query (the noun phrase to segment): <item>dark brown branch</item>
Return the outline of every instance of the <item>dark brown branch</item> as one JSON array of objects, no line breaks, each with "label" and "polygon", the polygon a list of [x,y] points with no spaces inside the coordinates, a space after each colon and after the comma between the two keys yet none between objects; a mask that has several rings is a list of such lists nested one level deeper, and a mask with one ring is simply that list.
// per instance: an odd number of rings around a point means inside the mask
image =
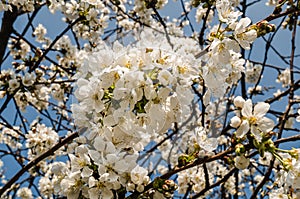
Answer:
[{"label": "dark brown branch", "polygon": [[270,176],[274,165],[275,160],[274,156],[271,162],[270,161],[270,166],[268,170],[265,174],[263,179],[256,188],[253,193],[250,199],[256,199],[258,194],[263,187],[269,179]]},{"label": "dark brown branch", "polygon": [[209,177],[208,169],[207,168],[206,163],[204,163],[203,166],[203,168],[205,176],[205,189],[206,189],[210,186]]},{"label": "dark brown branch", "polygon": [[272,14],[267,17],[264,19],[259,22],[265,21],[268,21],[269,22],[276,19],[281,17],[286,16],[293,13],[297,13],[298,16],[299,14],[299,8],[294,7],[290,9],[288,9],[284,12],[277,14]]},{"label": "dark brown branch", "polygon": [[29,72],[31,72],[35,70],[39,65],[41,62],[54,46],[62,36],[66,34],[72,27],[80,21],[84,19],[80,17],[74,21],[65,28],[53,41],[49,46],[43,53],[39,58],[39,59],[32,68],[30,68]]},{"label": "dark brown branch", "polygon": [[171,40],[169,34],[167,30],[167,26],[164,21],[155,7],[154,5],[152,8],[152,9],[158,18],[158,19],[162,26],[163,26],[167,41],[168,41],[169,45],[173,48],[174,45],[171,43]]},{"label": "dark brown branch", "polygon": [[[167,173],[159,177],[162,179],[168,179],[172,176],[177,173],[202,164],[211,162],[222,158],[228,154],[232,153],[235,150],[231,148],[230,148],[225,151],[219,153],[210,157],[200,158],[199,158],[193,162],[185,166],[181,167],[180,168],[176,167],[174,169]],[[141,192],[136,191],[126,198],[128,199],[134,199],[138,198],[139,195],[142,194]],[[153,188],[153,182],[155,181],[154,179],[151,183],[146,186],[145,187],[143,193],[145,192],[152,188]]]},{"label": "dark brown branch", "polygon": [[300,139],[300,135],[294,135],[296,136],[292,136],[284,138],[279,139],[273,142],[276,144],[277,145],[278,145],[282,143],[290,142],[295,141],[299,141]]},{"label": "dark brown branch", "polygon": [[2,20],[2,24],[0,34],[1,41],[0,44],[0,67],[1,67],[3,60],[4,55],[6,50],[9,38],[13,30],[13,25],[19,14],[19,13],[16,7],[12,6],[12,11],[8,11],[10,10],[4,12]]},{"label": "dark brown branch", "polygon": [[182,9],[183,9],[184,14],[185,18],[183,18],[188,20],[191,31],[194,33],[195,31],[192,24],[190,19],[189,18],[188,14],[189,14],[185,8],[185,6],[183,0],[180,0]]},{"label": "dark brown branch", "polygon": [[235,168],[233,168],[221,179],[212,185],[207,188],[204,189],[200,192],[192,197],[192,199],[196,199],[203,195],[206,192],[211,189],[213,189],[213,188],[218,186],[227,181],[234,173],[234,172],[238,171],[238,169],[234,167]]},{"label": "dark brown branch", "polygon": [[[291,89],[291,87],[289,88],[285,91],[275,97],[271,98],[266,100],[265,102],[270,104],[277,101],[281,98],[289,94],[289,93]],[[293,86],[294,91],[298,90],[300,87],[300,80],[299,80],[294,84],[294,88]]]},{"label": "dark brown branch", "polygon": [[204,45],[204,34],[206,29],[206,25],[208,18],[210,12],[212,8],[210,7],[212,6],[209,6],[206,12],[205,17],[203,20],[202,28],[201,29],[198,37],[199,43],[201,47]]},{"label": "dark brown branch", "polygon": [[[295,49],[296,49],[295,42],[297,26],[298,18],[298,12],[300,11],[296,11],[293,16],[294,18],[293,30],[292,34],[291,45],[290,68],[290,88],[291,86],[290,95],[290,99],[293,99],[294,95],[293,91],[294,83],[294,65]],[[297,7],[299,3],[299,1],[298,0]]]}]

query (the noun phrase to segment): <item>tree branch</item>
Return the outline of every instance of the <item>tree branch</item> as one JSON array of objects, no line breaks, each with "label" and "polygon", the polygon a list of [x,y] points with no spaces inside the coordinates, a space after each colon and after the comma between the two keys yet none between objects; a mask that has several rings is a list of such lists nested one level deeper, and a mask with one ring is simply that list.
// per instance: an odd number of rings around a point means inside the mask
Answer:
[{"label": "tree branch", "polygon": [[2,24],[0,34],[1,41],[0,44],[0,67],[1,67],[3,60],[4,55],[6,50],[9,38],[13,30],[13,25],[19,14],[19,13],[16,7],[14,6],[12,6],[12,11],[5,11],[2,20]]},{"label": "tree branch", "polygon": [[28,171],[37,164],[44,159],[54,154],[54,152],[69,142],[73,140],[77,137],[79,136],[78,132],[74,132],[67,137],[62,140],[47,151],[43,153],[39,156],[31,161],[16,174],[0,189],[0,197],[21,177],[24,173]]}]

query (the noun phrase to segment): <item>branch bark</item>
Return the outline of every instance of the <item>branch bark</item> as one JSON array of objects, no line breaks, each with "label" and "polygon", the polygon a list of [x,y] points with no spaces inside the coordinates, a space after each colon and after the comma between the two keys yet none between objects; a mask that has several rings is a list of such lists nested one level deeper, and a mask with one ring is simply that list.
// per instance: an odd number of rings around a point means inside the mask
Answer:
[{"label": "branch bark", "polygon": [[0,44],[0,67],[1,67],[3,60],[4,55],[6,50],[9,38],[13,30],[13,25],[19,14],[19,13],[16,7],[12,6],[12,11],[5,11],[2,20],[2,24],[0,34],[1,41]]}]

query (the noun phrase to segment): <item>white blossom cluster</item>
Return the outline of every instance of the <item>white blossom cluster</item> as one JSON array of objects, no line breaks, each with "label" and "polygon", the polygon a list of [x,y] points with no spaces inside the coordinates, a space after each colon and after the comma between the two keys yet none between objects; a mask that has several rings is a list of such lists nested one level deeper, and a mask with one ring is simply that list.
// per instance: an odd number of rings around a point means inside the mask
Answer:
[{"label": "white blossom cluster", "polygon": [[19,131],[19,127],[13,127],[13,129],[4,127],[1,124],[0,127],[1,131],[0,138],[0,143],[2,144],[6,144],[10,146],[13,149],[21,148],[22,146],[22,145],[19,141],[21,136],[19,135],[21,135]]},{"label": "white blossom cluster", "polygon": [[[189,115],[191,110],[189,106],[193,99],[193,95],[190,87],[196,77],[200,72],[197,68],[198,62],[192,56],[188,56],[189,59],[174,53],[172,54],[162,47],[156,47],[151,44],[154,40],[159,40],[164,39],[157,35],[156,37],[146,32],[142,34],[143,39],[135,45],[137,47],[125,48],[117,43],[114,44],[113,49],[105,48],[87,57],[88,61],[80,69],[77,82],[78,89],[74,93],[80,104],[74,104],[72,108],[76,124],[82,127],[87,127],[91,129],[91,134],[98,134],[98,128],[107,127],[112,128],[114,133],[118,133],[122,137],[126,138],[129,143],[143,140],[147,142],[149,138],[153,137],[157,134],[165,133],[171,126],[172,122],[183,122]],[[186,53],[179,41],[177,52]],[[116,139],[115,144],[119,143]],[[142,147],[145,144],[140,143]]]},{"label": "white blossom cluster", "polygon": [[[226,87],[238,81],[243,70],[244,61],[241,57],[239,45],[248,50],[256,35],[256,31],[246,29],[250,22],[249,18],[241,19],[238,23],[239,12],[234,10],[232,4],[221,5],[224,1],[217,1],[217,7],[221,21],[231,28],[234,39],[220,31],[215,32],[208,54],[201,60],[194,58],[197,53],[197,42],[190,39],[184,39],[172,37],[166,38],[162,34],[147,30],[140,34],[136,43],[126,48],[116,41],[111,48],[104,45],[95,52],[86,54],[84,64],[80,68],[75,78],[77,79],[75,96],[78,101],[72,105],[73,116],[78,127],[88,129],[83,136],[87,139],[74,148],[75,155],[70,154],[71,171],[60,183],[64,189],[60,194],[75,198],[79,194],[78,189],[86,197],[93,198],[99,195],[104,195],[109,198],[117,191],[124,187],[128,191],[138,190],[143,192],[143,187],[148,183],[147,170],[137,165],[137,152],[141,151],[153,140],[159,142],[175,122],[181,124],[188,120],[193,111],[191,105],[194,99],[192,88],[193,82],[203,81],[216,97],[224,94]],[[217,139],[208,137],[208,131],[199,128],[190,138],[185,137],[190,143],[198,145],[201,149],[210,152],[217,148]],[[162,152],[161,157],[166,160],[173,153],[184,149],[199,150],[186,144],[175,146],[169,140],[157,148]],[[223,9],[225,5],[232,15],[227,15]],[[191,125],[197,126],[198,122],[196,118]],[[199,192],[202,187],[195,187],[195,192]],[[171,161],[174,166],[178,163],[175,159]],[[199,179],[194,178],[195,184],[199,184]],[[186,129],[186,135],[191,135],[187,132],[192,129]],[[173,152],[167,152],[174,147]],[[146,6],[144,1],[141,5]]]},{"label": "white blossom cluster", "polygon": [[[198,193],[205,188],[206,179],[204,178],[205,174],[204,173],[204,169],[201,167],[194,169],[188,169],[178,173],[178,188],[179,186],[178,192],[182,194],[184,194],[191,185],[193,193]],[[209,172],[209,183],[212,183],[214,179],[213,178],[213,174],[212,176]],[[212,164],[207,165],[211,168],[214,168]],[[208,192],[205,194],[210,194],[210,192]]]},{"label": "white blossom cluster", "polygon": [[250,49],[250,45],[256,38],[256,31],[253,29],[248,29],[251,22],[249,18],[241,18],[239,21],[240,12],[235,10],[234,3],[228,0],[216,0],[216,6],[220,24],[211,28],[211,32],[208,39],[211,41],[209,52],[206,57],[206,63],[203,68],[203,77],[207,86],[213,94],[214,96],[219,97],[223,96],[227,88],[238,81],[241,76],[241,72],[244,72],[244,66],[245,60],[241,58],[240,50],[240,46],[245,49]]},{"label": "white blossom cluster", "polygon": [[33,197],[31,189],[30,189],[26,187],[24,187],[20,188],[17,192],[17,196],[20,198],[25,199],[33,199]]},{"label": "white blossom cluster", "polygon": [[[13,11],[14,8],[24,12],[32,12],[37,7],[47,4],[51,13],[53,13],[57,11],[61,11],[65,16],[65,21],[70,23],[80,18],[84,18],[83,22],[75,25],[74,29],[76,33],[80,38],[87,39],[94,43],[99,42],[99,36],[103,33],[103,29],[107,27],[108,23],[109,15],[110,11],[107,6],[105,6],[106,1],[98,0],[78,0],[80,1],[73,0],[69,1],[57,0],[43,1],[45,0],[9,0],[5,1],[0,1],[0,11]],[[34,33],[35,36],[36,34],[38,42],[42,42],[46,41],[45,38],[39,37],[46,33],[42,26],[38,26],[38,29]]]},{"label": "white blossom cluster", "polygon": [[[277,154],[283,159],[279,161],[276,161],[276,165],[278,165],[279,170],[276,170],[276,179],[273,184],[273,188],[270,192],[270,197],[273,196],[277,199],[278,198],[286,198],[291,199],[289,198],[295,199],[300,197],[300,175],[299,171],[300,168],[299,149],[293,149],[288,153],[281,153]],[[285,168],[282,168],[282,163],[279,162],[283,160]]]},{"label": "white blossom cluster", "polygon": [[13,9],[13,7],[15,7],[25,12],[30,12],[34,11],[35,7],[38,6],[39,6],[46,2],[42,0],[41,1],[31,0],[9,0],[5,1],[1,1],[0,4],[0,11],[12,11]]},{"label": "white blossom cluster", "polygon": [[140,18],[141,21],[148,24],[151,22],[151,14],[153,14],[154,13],[153,8],[156,9],[162,9],[168,2],[168,0],[159,0],[155,1],[147,0],[138,0],[134,1],[134,6],[133,10],[137,13]]},{"label": "white blossom cluster", "polygon": [[[4,89],[1,92],[0,98],[4,98],[8,94],[13,94],[14,92],[16,103],[20,108],[20,110],[25,112],[27,107],[31,105],[35,107],[36,109],[41,110],[47,109],[51,97],[56,100],[61,102],[65,100],[65,91],[70,87],[70,83],[66,82],[67,83],[62,82],[58,84],[52,83],[54,84],[49,85],[50,82],[45,78],[46,74],[43,70],[37,69],[33,72],[24,71],[25,66],[21,64],[15,63],[22,72],[17,73],[12,70],[3,70],[0,76],[0,87]],[[56,73],[55,75],[60,75]]]},{"label": "white blossom cluster", "polygon": [[[216,190],[206,188],[228,177],[221,186],[226,196],[236,195],[242,197],[246,194],[238,190],[248,189],[252,191],[265,177],[256,168],[266,168],[271,164],[272,158],[277,158],[273,171],[278,174],[275,183],[268,182],[269,198],[300,198],[300,172],[299,153],[292,150],[279,153],[271,138],[277,126],[267,115],[270,109],[270,104],[234,96],[243,72],[246,83],[257,84],[262,76],[263,66],[244,59],[241,53],[241,48],[249,50],[255,39],[262,35],[257,24],[253,26],[249,17],[241,18],[239,2],[235,0],[198,1],[199,5],[193,5],[196,1],[181,1],[185,10],[178,19],[160,18],[159,11],[167,5],[168,0],[138,0],[134,1],[122,0],[20,0],[6,0],[0,2],[0,11],[18,10],[18,12],[30,13],[41,5],[46,5],[52,13],[61,11],[68,26],[65,30],[72,31],[76,46],[72,37],[64,35],[57,40],[48,38],[46,26],[32,24],[32,35],[40,46],[36,48],[27,40],[15,35],[10,38],[8,48],[14,60],[11,70],[1,70],[0,79],[0,100],[12,96],[15,104],[22,113],[29,112],[33,109],[46,118],[50,118],[52,128],[38,120],[31,123],[20,117],[20,126],[9,126],[6,122],[0,123],[0,144],[5,144],[8,148],[22,154],[15,157],[21,167],[60,142],[59,136],[68,134],[72,131],[64,124],[78,128],[81,135],[66,146],[59,149],[50,157],[38,163],[36,168],[31,169],[27,172],[32,176],[42,175],[38,181],[38,190],[43,198],[67,197],[71,199],[84,198],[122,198],[132,193],[140,192],[153,198],[171,198],[174,191],[178,187],[176,194],[186,194],[190,196],[201,193],[204,189],[203,197],[215,197]],[[158,173],[163,175],[197,161],[212,157],[226,150],[231,152],[216,160],[176,172],[176,179],[157,183],[162,187],[155,187]],[[188,15],[194,12],[198,25],[205,21],[208,31],[203,32],[205,41],[197,41],[195,32],[190,39],[186,37],[183,29],[189,25]],[[15,196],[25,199],[35,198],[35,192],[21,184],[15,187]],[[293,120],[300,122],[300,109],[296,110],[291,106],[284,127],[293,130]],[[276,81],[287,89],[291,84],[291,70],[281,70]],[[71,121],[67,108],[73,88],[75,98],[71,106],[74,125]],[[262,92],[262,86],[248,87],[248,93],[253,94]],[[110,31],[115,33],[115,42],[108,46],[109,38]],[[46,110],[51,108],[58,115],[55,120]],[[251,158],[253,150],[259,153],[258,162]],[[61,155],[68,155],[68,159],[64,162],[55,158]],[[0,159],[0,178],[6,178],[2,173],[2,163]],[[109,30],[113,20],[116,25],[116,30]],[[276,5],[277,1],[269,0],[267,5]],[[233,169],[237,175],[227,176]],[[149,184],[153,187],[143,193]],[[72,89],[71,82],[76,82]],[[24,151],[26,158],[21,157]],[[218,20],[215,24],[214,15]],[[231,111],[236,114],[233,118]],[[280,89],[276,95],[280,95]]]},{"label": "white blossom cluster", "polygon": [[[185,43],[194,43],[188,39],[172,38],[173,42],[177,42],[173,51],[164,37],[149,30],[141,33],[141,39],[134,46],[124,47],[117,42],[111,47],[105,46],[96,52],[87,54],[83,66],[78,70],[75,95],[78,101],[72,105],[73,116],[78,127],[88,129],[83,142],[74,147],[75,155],[70,154],[71,169],[60,183],[63,191],[59,194],[77,197],[80,190],[87,190],[80,194],[93,199],[100,194],[108,198],[113,197],[113,192],[125,187],[127,191],[137,190],[142,191],[144,186],[149,183],[148,171],[137,165],[138,151],[142,151],[151,140],[155,140],[164,135],[172,126],[176,122],[180,124],[184,122],[190,117],[192,110],[191,103],[194,97],[191,86],[200,73],[198,60],[190,53],[195,50],[186,48]],[[205,135],[198,139],[205,141]],[[159,149],[163,151],[163,144]]]},{"label": "white blossom cluster", "polygon": [[52,146],[58,142],[59,137],[57,133],[51,128],[47,127],[43,124],[36,124],[36,126],[32,126],[31,130],[26,135],[26,146],[29,150],[28,151],[28,159],[32,159],[37,156],[51,148]]}]

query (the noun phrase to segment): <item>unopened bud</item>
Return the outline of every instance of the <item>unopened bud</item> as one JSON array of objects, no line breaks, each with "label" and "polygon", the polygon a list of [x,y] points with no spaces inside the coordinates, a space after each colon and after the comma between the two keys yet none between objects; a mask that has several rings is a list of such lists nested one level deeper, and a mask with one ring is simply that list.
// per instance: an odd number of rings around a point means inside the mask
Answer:
[{"label": "unopened bud", "polygon": [[244,154],[246,150],[245,149],[245,148],[243,144],[237,144],[235,147],[235,153],[239,156],[243,154],[243,152]]},{"label": "unopened bud", "polygon": [[276,148],[273,141],[270,139],[266,141],[265,146],[266,146],[268,151],[270,151],[270,152],[275,150]]},{"label": "unopened bud", "polygon": [[290,150],[289,153],[291,156],[292,157],[296,159],[297,161],[299,157],[299,153],[298,149],[293,148],[293,149]]},{"label": "unopened bud", "polygon": [[283,168],[287,171],[291,170],[292,168],[292,163],[290,159],[288,159],[282,162],[282,164]]}]

